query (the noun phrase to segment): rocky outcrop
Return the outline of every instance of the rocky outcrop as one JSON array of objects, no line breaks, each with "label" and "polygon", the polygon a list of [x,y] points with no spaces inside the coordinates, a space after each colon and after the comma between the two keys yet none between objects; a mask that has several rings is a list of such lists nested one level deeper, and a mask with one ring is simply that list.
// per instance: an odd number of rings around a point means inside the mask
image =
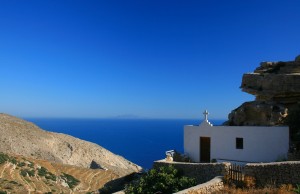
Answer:
[{"label": "rocky outcrop", "polygon": [[239,126],[267,126],[278,125],[283,123],[284,119],[287,115],[287,107],[282,104],[280,104],[273,102],[253,101],[251,102],[246,102],[244,103],[239,107],[231,112],[228,117],[229,121],[227,123],[228,125]]},{"label": "rocky outcrop", "polygon": [[294,61],[282,62],[262,62],[258,68],[252,73],[247,73],[243,75],[241,87],[242,91],[246,92],[253,95],[256,97],[255,101],[245,103],[230,113],[228,117],[228,121],[224,125],[248,125],[257,126],[279,125],[283,124],[284,119],[288,114],[288,112],[299,104],[300,100],[300,55]]},{"label": "rocky outcrop", "polygon": [[140,171],[142,168],[120,156],[114,154],[99,145],[76,138],[68,135],[50,132],[43,130],[34,124],[12,116],[4,114],[0,114],[0,152],[17,154],[38,159],[42,159],[55,162],[89,168],[96,168],[108,169],[112,171],[116,174],[122,176]]}]

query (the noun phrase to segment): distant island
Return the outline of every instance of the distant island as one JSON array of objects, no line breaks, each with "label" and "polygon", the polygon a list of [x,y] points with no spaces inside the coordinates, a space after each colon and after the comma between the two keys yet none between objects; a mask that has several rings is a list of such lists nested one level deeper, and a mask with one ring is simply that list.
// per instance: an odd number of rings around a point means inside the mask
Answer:
[{"label": "distant island", "polygon": [[[243,75],[241,87],[243,91],[255,95],[256,99],[250,102],[246,102],[231,112],[223,126],[215,127],[208,121],[208,111],[204,112],[205,118],[201,125],[192,125],[184,127],[192,132],[183,135],[191,138],[184,137],[186,151],[190,151],[195,157],[188,157],[188,152],[183,156],[173,150],[171,155],[167,155],[167,159],[154,162],[154,168],[142,177],[148,178],[148,184],[160,185],[166,176],[160,177],[155,174],[165,175],[172,171],[177,177],[177,186],[186,180],[186,187],[178,187],[177,190],[195,185],[219,175],[226,176],[231,172],[232,164],[228,162],[242,162],[241,157],[242,150],[250,150],[251,146],[246,143],[244,148],[244,140],[250,142],[248,136],[237,129],[244,127],[247,133],[252,130],[252,134],[257,137],[256,130],[269,130],[266,137],[275,142],[279,139],[283,139],[283,136],[276,137],[268,134],[278,126],[289,125],[286,129],[286,153],[290,147],[291,160],[299,160],[299,151],[300,145],[299,141],[300,87],[300,55],[294,61],[280,62],[262,62],[258,68],[252,73],[247,73]],[[141,167],[120,156],[114,154],[99,145],[64,134],[45,131],[34,124],[7,114],[1,113],[0,118],[0,191],[16,193],[23,191],[29,192],[52,193],[62,192],[75,193],[111,193],[115,191],[124,189],[124,184],[139,176],[134,175],[142,171]],[[261,161],[252,165],[246,163],[247,173],[262,185],[271,177],[264,177],[259,174],[266,167]],[[265,174],[275,171],[282,172],[294,171],[300,164],[296,162],[278,164],[274,162],[267,165],[272,166],[271,171],[266,171]],[[223,162],[217,161],[221,158],[211,158],[209,154],[224,153],[221,148],[226,148],[228,157],[234,154],[238,158],[230,161],[227,157]],[[126,188],[126,192],[139,190],[142,184],[144,190],[154,189],[150,186],[146,186],[139,182],[142,178],[132,182]],[[267,147],[267,141],[261,142],[255,139],[249,144],[253,145],[260,144],[275,154],[276,146]],[[217,191],[224,189],[222,186],[225,181],[218,177],[213,183]],[[277,173],[279,183],[294,184],[281,173]],[[139,118],[133,115],[121,115],[114,118],[126,119]],[[210,147],[221,142],[222,147],[211,151]],[[225,140],[230,129],[232,136],[227,143]],[[212,131],[218,131],[214,134],[221,135],[219,139],[212,135]],[[182,170],[187,177],[181,177],[178,169]],[[199,131],[204,131],[200,140],[199,147]],[[211,143],[210,138],[218,140]],[[228,133],[223,136],[221,131]],[[195,151],[194,147],[201,150]],[[259,151],[253,152],[259,155]],[[242,169],[238,172],[242,175]],[[200,160],[195,160],[199,156]],[[231,146],[231,150],[227,149]]]}]

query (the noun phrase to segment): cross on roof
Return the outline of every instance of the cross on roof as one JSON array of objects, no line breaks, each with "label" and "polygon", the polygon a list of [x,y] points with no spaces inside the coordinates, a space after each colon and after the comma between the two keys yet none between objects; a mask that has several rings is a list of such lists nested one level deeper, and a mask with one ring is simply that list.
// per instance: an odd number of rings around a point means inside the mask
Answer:
[{"label": "cross on roof", "polygon": [[206,122],[208,120],[208,116],[209,112],[206,110],[203,112],[204,116]]}]

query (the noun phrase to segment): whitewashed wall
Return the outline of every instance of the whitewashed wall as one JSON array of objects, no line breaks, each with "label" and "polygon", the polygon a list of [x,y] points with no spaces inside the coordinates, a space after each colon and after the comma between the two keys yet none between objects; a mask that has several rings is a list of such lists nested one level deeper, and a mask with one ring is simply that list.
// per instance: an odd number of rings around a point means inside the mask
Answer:
[{"label": "whitewashed wall", "polygon": [[[276,160],[281,157],[286,157],[289,147],[289,131],[288,127],[271,127],[249,126],[211,126],[207,121],[203,121],[199,126],[192,126],[188,125],[184,127],[184,152],[196,162],[199,162],[200,156],[199,157],[200,141],[200,137],[211,137],[211,159],[220,159],[235,160],[251,162],[271,162]],[[236,149],[236,138],[243,138],[243,149]]]}]

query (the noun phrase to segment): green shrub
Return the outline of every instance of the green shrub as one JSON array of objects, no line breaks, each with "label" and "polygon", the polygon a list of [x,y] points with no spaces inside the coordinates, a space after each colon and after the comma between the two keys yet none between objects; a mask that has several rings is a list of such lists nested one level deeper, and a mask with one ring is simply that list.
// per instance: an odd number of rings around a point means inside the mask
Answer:
[{"label": "green shrub", "polygon": [[21,168],[20,174],[24,177],[28,176],[27,175],[31,177],[35,176],[35,171],[34,170],[22,169]]},{"label": "green shrub", "polygon": [[56,181],[56,176],[50,172],[48,172],[48,173],[45,177],[46,179],[50,179],[51,180]]},{"label": "green shrub", "polygon": [[32,177],[35,176],[35,170],[27,170],[28,175]]},{"label": "green shrub", "polygon": [[296,194],[300,194],[300,184],[297,184],[296,186],[297,188],[293,190]]},{"label": "green shrub", "polygon": [[1,164],[9,160],[9,156],[1,152],[0,155],[0,164]]},{"label": "green shrub", "polygon": [[17,160],[15,158],[11,158],[10,161],[11,163],[16,164],[17,164]]},{"label": "green shrub", "polygon": [[31,168],[34,168],[34,163],[32,162],[31,161],[29,165],[27,165]]},{"label": "green shrub", "polygon": [[17,166],[22,167],[26,165],[24,162],[21,162],[17,164]]},{"label": "green shrub", "polygon": [[125,191],[126,194],[152,194],[158,192],[166,194],[169,194],[177,192],[186,188],[192,187],[192,186],[196,185],[196,183],[195,179],[190,178],[182,176],[182,174],[176,169],[172,166],[172,165],[164,167],[160,167],[159,169],[152,169],[149,171],[144,175],[137,181],[130,184],[126,186]]},{"label": "green shrub", "polygon": [[42,167],[39,169],[38,170],[38,174],[39,176],[43,176],[47,175],[48,171],[46,168]]},{"label": "green shrub", "polygon": [[24,177],[28,176],[27,175],[27,171],[25,169],[21,169],[20,174],[21,175]]},{"label": "green shrub", "polygon": [[9,181],[11,184],[15,184],[17,185],[20,184],[15,181]]},{"label": "green shrub", "polygon": [[80,181],[71,175],[65,173],[64,172],[62,176],[61,174],[61,178],[63,178],[72,190],[72,188],[73,188],[80,183]]}]

